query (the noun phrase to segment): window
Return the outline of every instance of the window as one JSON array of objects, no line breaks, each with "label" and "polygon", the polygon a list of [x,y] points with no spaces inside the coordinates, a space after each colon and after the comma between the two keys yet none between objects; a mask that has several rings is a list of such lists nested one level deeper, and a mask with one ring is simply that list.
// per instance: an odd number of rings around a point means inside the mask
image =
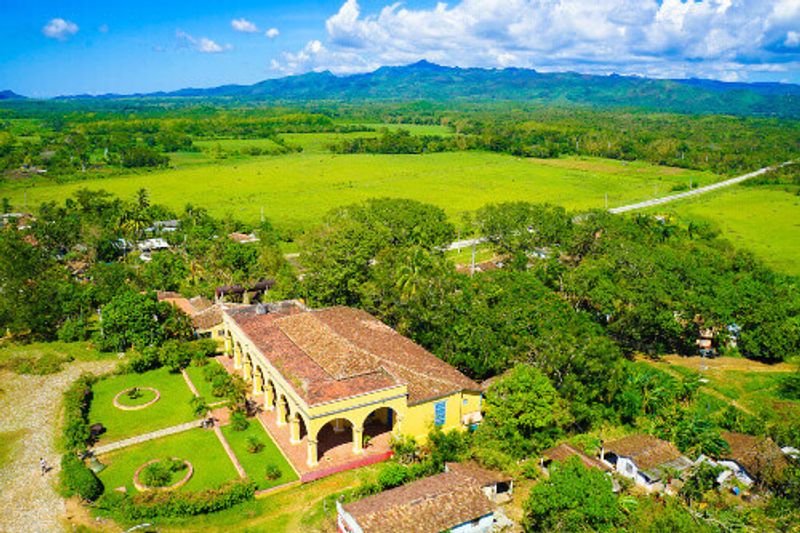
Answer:
[{"label": "window", "polygon": [[437,426],[441,426],[445,424],[446,418],[446,401],[441,401],[434,404],[435,411],[434,424]]}]

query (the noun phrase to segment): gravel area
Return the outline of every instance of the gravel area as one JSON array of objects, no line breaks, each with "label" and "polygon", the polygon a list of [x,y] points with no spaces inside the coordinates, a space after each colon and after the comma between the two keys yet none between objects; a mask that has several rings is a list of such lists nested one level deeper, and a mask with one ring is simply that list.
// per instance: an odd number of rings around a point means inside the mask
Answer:
[{"label": "gravel area", "polygon": [[[66,510],[64,501],[58,496],[54,489],[58,474],[60,459],[55,443],[62,392],[83,372],[103,373],[113,368],[115,360],[72,363],[60,373],[46,376],[27,376],[6,372],[0,372],[0,429],[4,432],[23,431],[22,438],[17,442],[7,464],[0,471],[0,532],[36,532],[63,531],[64,527],[60,521]],[[40,475],[39,457],[44,458],[51,470],[44,476]]]}]

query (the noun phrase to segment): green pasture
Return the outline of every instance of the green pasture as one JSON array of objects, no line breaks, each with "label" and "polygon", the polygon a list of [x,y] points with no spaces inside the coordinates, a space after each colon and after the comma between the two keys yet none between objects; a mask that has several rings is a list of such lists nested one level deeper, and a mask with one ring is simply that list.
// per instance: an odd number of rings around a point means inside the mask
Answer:
[{"label": "green pasture", "polygon": [[133,486],[133,477],[136,470],[147,461],[171,457],[187,460],[193,464],[194,472],[189,482],[178,490],[195,491],[216,487],[228,481],[239,478],[236,470],[213,431],[200,429],[193,430],[149,441],[102,455],[98,459],[108,467],[98,474],[108,492],[124,485],[130,495],[137,491]]},{"label": "green pasture", "polygon": [[609,207],[643,200],[668,193],[673,186],[691,181],[707,184],[717,180],[717,175],[634,162],[624,162],[593,158],[527,159],[485,152],[461,152],[418,155],[340,155],[308,152],[281,156],[245,158],[150,172],[135,173],[106,178],[61,184],[41,184],[24,189],[17,187],[0,192],[20,206],[26,194],[29,206],[52,200],[61,201],[81,188],[104,189],[130,199],[139,188],[147,188],[153,201],[180,210],[188,203],[207,207],[212,215],[229,215],[247,222],[257,222],[262,209],[280,230],[301,231],[315,224],[332,208],[374,197],[404,197],[441,206],[455,222],[461,213],[479,208],[487,203],[517,200],[552,203],[575,209],[603,208],[607,198]]},{"label": "green pasture", "polygon": [[112,357],[116,354],[102,353],[95,349],[89,342],[77,342],[69,343],[56,341],[54,342],[37,342],[22,344],[8,342],[0,344],[0,370],[6,369],[21,374],[45,375],[60,372],[65,364],[72,361],[92,361]]},{"label": "green pasture", "polygon": [[[140,374],[127,374],[115,376],[97,382],[94,386],[89,418],[91,424],[101,423],[108,429],[101,437],[101,443],[112,442],[190,421],[195,418],[190,405],[193,396],[185,381],[180,373],[173,374],[164,368]],[[153,404],[140,410],[122,410],[113,405],[113,399],[116,394],[131,387],[152,387],[157,389],[161,395],[159,400]]]},{"label": "green pasture", "polygon": [[[298,479],[296,474],[274,442],[258,420],[250,418],[250,423],[247,429],[243,431],[235,431],[230,425],[220,428],[234,453],[250,479],[255,482],[258,490],[265,489],[290,482]],[[250,453],[247,449],[248,440],[251,436],[255,437],[264,445],[263,449],[255,453]],[[281,475],[278,479],[270,480],[266,478],[266,466],[271,463],[280,469]]]},{"label": "green pasture", "polygon": [[740,185],[705,194],[693,199],[672,204],[667,209],[661,208],[660,212],[668,211],[683,219],[696,218],[713,222],[737,248],[748,249],[774,269],[791,275],[800,275],[800,197],[775,187]]}]

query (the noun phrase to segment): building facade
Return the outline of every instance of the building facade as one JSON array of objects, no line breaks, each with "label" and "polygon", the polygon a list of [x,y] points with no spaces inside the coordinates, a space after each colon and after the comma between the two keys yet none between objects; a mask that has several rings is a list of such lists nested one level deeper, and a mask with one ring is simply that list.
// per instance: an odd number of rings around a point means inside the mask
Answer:
[{"label": "building facade", "polygon": [[316,465],[326,450],[318,446],[321,442],[333,442],[350,437],[353,456],[361,455],[366,440],[380,434],[404,435],[423,440],[432,426],[438,426],[445,430],[468,427],[480,421],[481,397],[480,386],[455,369],[367,313],[343,306],[311,311],[298,302],[291,301],[275,304],[228,307],[222,311],[225,352],[233,361],[233,366],[249,384],[252,394],[263,401],[264,409],[274,413],[277,425],[289,432],[292,445],[306,445],[308,466]]}]

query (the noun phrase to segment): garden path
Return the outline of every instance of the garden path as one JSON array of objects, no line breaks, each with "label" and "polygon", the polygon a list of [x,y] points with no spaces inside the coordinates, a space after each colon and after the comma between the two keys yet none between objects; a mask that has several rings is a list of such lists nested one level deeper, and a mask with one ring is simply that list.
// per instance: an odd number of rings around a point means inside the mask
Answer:
[{"label": "garden path", "polygon": [[200,427],[201,423],[199,419],[181,424],[160,429],[156,431],[121,440],[103,445],[92,449],[93,453],[97,455],[108,453],[112,451],[162,437],[179,433]]},{"label": "garden path", "polygon": [[[85,362],[72,362],[60,373],[41,376],[18,375],[10,372],[0,372],[0,427],[5,431],[21,432],[23,436],[17,443],[7,463],[0,468],[0,532],[37,532],[62,531],[63,527],[60,522],[66,511],[64,502],[57,494],[54,489],[60,467],[60,456],[54,444],[58,428],[54,421],[59,420],[62,393],[82,372],[103,373],[111,370],[117,363],[113,360]],[[40,475],[39,464],[40,456],[53,468],[44,476]]]}]

